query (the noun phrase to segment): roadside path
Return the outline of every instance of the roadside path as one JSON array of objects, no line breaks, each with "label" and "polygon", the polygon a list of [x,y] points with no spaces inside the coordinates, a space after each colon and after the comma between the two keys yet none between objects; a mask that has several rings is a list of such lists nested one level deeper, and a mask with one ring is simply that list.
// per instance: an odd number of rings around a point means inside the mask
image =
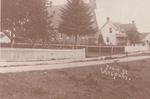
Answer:
[{"label": "roadside path", "polygon": [[65,63],[57,64],[41,65],[37,65],[25,66],[11,67],[12,66],[8,67],[0,67],[0,73],[10,73],[21,72],[36,71],[46,70],[57,69],[69,68],[80,67],[91,66],[104,64],[111,63],[116,62],[114,61],[121,62],[125,62],[136,61],[140,60],[149,59],[150,57],[150,56],[133,56],[131,57],[127,57],[118,59],[102,60],[89,61],[79,62]]},{"label": "roadside path", "polygon": [[[108,56],[100,56],[102,57],[89,58],[85,58],[71,59],[66,59],[56,60],[42,61],[32,61],[18,62],[8,62],[0,61],[0,67],[8,67],[15,66],[15,67],[19,66],[23,66],[38,65],[45,65],[58,64],[67,63],[79,61],[90,61],[100,59],[105,59],[106,57],[110,57]],[[112,58],[117,57],[117,58],[121,57],[125,57],[127,55],[123,54],[119,54],[121,55],[113,55],[111,56]]]},{"label": "roadside path", "polygon": [[[16,61],[12,62],[7,62],[3,60],[4,61],[0,61],[0,67],[10,67],[14,66],[12,67],[23,66],[38,65],[47,65],[56,64],[69,63],[79,61],[91,61],[98,60],[102,60],[109,57],[114,58],[119,58],[126,57],[126,54],[117,54],[119,55],[105,56],[90,58],[85,58],[71,59],[66,59],[54,60],[40,61],[25,61],[19,62],[21,61],[16,62],[18,61],[14,62]],[[142,52],[137,52],[139,53],[135,52],[137,53],[129,53],[128,56],[136,55],[145,54]],[[144,52],[147,53],[148,56],[150,52]]]}]

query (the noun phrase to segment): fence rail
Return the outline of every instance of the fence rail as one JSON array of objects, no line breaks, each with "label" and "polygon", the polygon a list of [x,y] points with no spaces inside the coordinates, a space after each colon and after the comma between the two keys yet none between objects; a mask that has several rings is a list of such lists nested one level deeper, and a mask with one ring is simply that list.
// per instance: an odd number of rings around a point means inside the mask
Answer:
[{"label": "fence rail", "polygon": [[[78,45],[77,44],[76,49],[84,49],[82,48],[86,49],[86,57],[94,57],[110,55],[121,54],[129,53],[130,52],[145,51],[149,50],[149,47],[147,46],[100,46],[96,45],[98,46],[94,45]],[[22,43],[15,43],[13,46],[13,48],[27,48],[42,49],[74,49],[74,45],[70,44],[36,44],[32,45],[34,44]],[[10,48],[10,44],[3,44],[5,43],[1,44],[1,47],[8,48]]]},{"label": "fence rail", "polygon": [[[124,46],[104,46],[88,45],[77,45],[76,47],[77,49],[81,49],[85,48],[86,50],[86,56],[89,57],[96,57],[106,55],[119,54],[123,54],[125,49]],[[15,43],[13,46],[13,48],[29,48],[44,49],[73,49],[74,47],[74,45],[68,44],[36,44],[32,45],[34,44],[20,43]],[[9,44],[3,44],[5,43],[1,44],[1,47],[10,48],[11,45]]]},{"label": "fence rail", "polygon": [[[33,45],[34,44],[26,43],[15,43],[14,45],[13,43],[13,48],[40,48],[44,49],[56,47],[57,48],[74,48],[74,45],[70,44],[39,44],[37,43]],[[104,45],[106,46],[96,45],[76,45],[77,48],[94,47],[105,47],[103,48],[108,47],[125,47],[123,46],[112,46]],[[5,47],[10,48],[11,46],[11,44],[9,43],[2,43],[1,42],[0,47]]]},{"label": "fence rail", "polygon": [[125,52],[125,47],[123,46],[97,46],[93,47],[87,47],[86,49],[87,57],[93,57],[104,56],[108,56],[118,54],[124,54]]}]

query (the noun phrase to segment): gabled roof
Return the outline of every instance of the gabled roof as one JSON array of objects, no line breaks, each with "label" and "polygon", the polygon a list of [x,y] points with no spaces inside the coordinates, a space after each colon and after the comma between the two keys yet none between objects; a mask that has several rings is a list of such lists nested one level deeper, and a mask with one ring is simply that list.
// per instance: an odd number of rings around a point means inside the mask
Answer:
[{"label": "gabled roof", "polygon": [[120,30],[120,23],[116,23],[118,22],[114,23],[116,22],[111,23],[119,30]]},{"label": "gabled roof", "polygon": [[2,38],[6,36],[3,32],[0,32],[0,38]]},{"label": "gabled roof", "polygon": [[126,32],[134,27],[135,29],[136,27],[136,25],[134,24],[121,24],[117,22],[113,22],[109,21],[110,22],[106,22],[101,28],[102,30],[107,24],[111,24],[112,28],[113,28],[118,31],[122,32]]},{"label": "gabled roof", "polygon": [[10,40],[11,37],[9,32],[7,31],[3,31],[5,32],[0,32],[0,38],[6,37],[7,36]]},{"label": "gabled roof", "polygon": [[136,28],[135,24],[120,24],[120,26],[121,30],[125,32],[133,28]]},{"label": "gabled roof", "polygon": [[140,33],[139,37],[141,41],[145,39],[149,34],[150,36],[150,33]]},{"label": "gabled roof", "polygon": [[[11,32],[9,30],[5,30],[1,33],[4,33],[10,40],[11,38]],[[13,36],[15,39],[16,36],[13,32]]]},{"label": "gabled roof", "polygon": [[134,28],[136,28],[136,25],[134,24],[124,24],[116,23],[112,23],[116,28],[122,32],[126,32],[131,29]]},{"label": "gabled roof", "polygon": [[10,42],[10,38],[3,32],[0,32],[0,43],[9,43]]},{"label": "gabled roof", "polygon": [[112,28],[118,31],[120,31],[120,23],[115,23],[108,21],[110,22],[107,22],[102,26],[100,30],[101,30],[108,24],[109,24],[113,27]]}]

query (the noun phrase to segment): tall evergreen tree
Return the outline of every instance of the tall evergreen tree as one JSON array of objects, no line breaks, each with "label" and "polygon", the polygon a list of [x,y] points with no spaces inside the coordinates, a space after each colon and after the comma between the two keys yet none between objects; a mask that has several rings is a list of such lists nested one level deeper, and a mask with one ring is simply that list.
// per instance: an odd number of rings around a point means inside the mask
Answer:
[{"label": "tall evergreen tree", "polygon": [[61,11],[62,11],[62,16],[61,14],[62,21],[61,21],[59,29],[60,33],[63,33],[69,35],[73,35],[75,38],[74,46],[76,47],[77,43],[77,40],[78,36],[83,35],[93,34],[96,33],[97,30],[92,26],[93,24],[93,15],[88,5],[83,2],[85,1],[81,0],[68,0],[67,4],[66,5]]}]

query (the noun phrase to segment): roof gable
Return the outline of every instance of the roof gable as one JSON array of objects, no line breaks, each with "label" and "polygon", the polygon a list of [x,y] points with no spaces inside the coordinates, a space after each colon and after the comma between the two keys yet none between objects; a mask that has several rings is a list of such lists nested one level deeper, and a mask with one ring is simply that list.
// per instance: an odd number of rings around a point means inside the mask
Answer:
[{"label": "roof gable", "polygon": [[0,43],[9,43],[10,41],[10,39],[5,33],[1,32],[0,33]]},{"label": "roof gable", "polygon": [[133,24],[120,24],[120,27],[122,31],[126,32],[131,29],[134,28],[135,28],[137,27]]},{"label": "roof gable", "polygon": [[140,33],[139,37],[141,41],[145,39],[149,34],[150,36],[150,33]]},{"label": "roof gable", "polygon": [[136,28],[136,25],[132,23],[130,24],[121,24],[118,22],[111,22],[111,21],[107,19],[106,23],[101,27],[100,31],[102,32],[102,28],[103,30],[105,26],[106,27],[108,25],[112,26],[110,27],[112,28],[120,33],[126,33],[133,28]]},{"label": "roof gable", "polygon": [[0,38],[8,37],[9,39],[9,34],[2,32],[0,32]]},{"label": "roof gable", "polygon": [[100,30],[102,30],[106,25],[110,25],[111,27],[112,28],[116,30],[116,31],[120,31],[119,27],[116,25],[119,25],[115,23],[115,24],[112,22],[106,22],[101,28]]}]

